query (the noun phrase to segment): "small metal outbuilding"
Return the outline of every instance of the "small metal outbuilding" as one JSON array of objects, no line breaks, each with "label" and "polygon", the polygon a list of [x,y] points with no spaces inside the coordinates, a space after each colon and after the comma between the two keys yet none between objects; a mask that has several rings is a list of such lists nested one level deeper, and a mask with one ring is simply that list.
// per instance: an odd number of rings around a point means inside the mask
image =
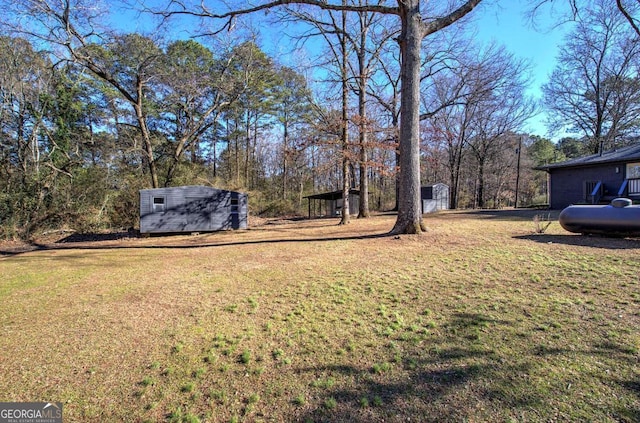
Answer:
[{"label": "small metal outbuilding", "polygon": [[140,234],[163,233],[198,232],[204,232],[247,228],[248,204],[248,196],[244,193],[219,189],[203,186],[183,186],[140,190]]},{"label": "small metal outbuilding", "polygon": [[[341,190],[311,195],[304,197],[304,198],[308,199],[308,206],[309,218],[333,216],[341,215],[343,204],[343,193]],[[350,189],[349,196],[349,214],[357,214],[359,209],[359,199],[360,191],[356,189]]]},{"label": "small metal outbuilding", "polygon": [[422,213],[430,213],[441,210],[449,210],[449,186],[443,183],[438,183],[421,187]]}]

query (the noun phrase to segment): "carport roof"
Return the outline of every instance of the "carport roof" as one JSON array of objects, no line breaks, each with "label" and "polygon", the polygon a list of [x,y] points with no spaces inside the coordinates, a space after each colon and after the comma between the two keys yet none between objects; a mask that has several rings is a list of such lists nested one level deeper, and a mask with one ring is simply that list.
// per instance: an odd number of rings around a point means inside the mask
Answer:
[{"label": "carport roof", "polygon": [[[322,193],[305,196],[304,198],[310,199],[325,200],[336,200],[341,199],[343,194],[342,190],[337,191]],[[351,189],[349,194],[359,195],[360,191],[355,189]]]}]

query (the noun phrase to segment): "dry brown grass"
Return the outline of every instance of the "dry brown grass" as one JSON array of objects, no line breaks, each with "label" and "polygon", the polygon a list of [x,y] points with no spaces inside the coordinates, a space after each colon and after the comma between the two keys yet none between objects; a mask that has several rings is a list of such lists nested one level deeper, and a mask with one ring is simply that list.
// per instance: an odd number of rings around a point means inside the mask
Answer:
[{"label": "dry brown grass", "polygon": [[0,401],[63,401],[65,422],[104,421],[461,421],[634,421],[640,420],[640,328],[639,240],[580,237],[566,233],[554,222],[544,234],[534,234],[533,216],[522,212],[449,213],[428,216],[429,232],[421,236],[382,237],[394,224],[394,216],[380,216],[339,227],[336,220],[274,222],[246,231],[187,236],[58,243],[5,248],[0,260],[0,327]]}]

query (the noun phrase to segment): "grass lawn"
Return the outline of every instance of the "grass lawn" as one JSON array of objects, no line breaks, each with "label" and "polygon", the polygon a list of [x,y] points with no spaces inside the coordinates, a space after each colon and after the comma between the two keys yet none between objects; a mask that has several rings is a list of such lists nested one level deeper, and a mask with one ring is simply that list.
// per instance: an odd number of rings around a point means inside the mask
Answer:
[{"label": "grass lawn", "polygon": [[640,240],[584,237],[567,233],[554,221],[544,235],[536,235],[532,215],[511,212],[479,213],[446,212],[425,217],[429,232],[421,236],[382,237],[393,225],[396,216],[379,216],[338,227],[336,219],[269,224],[243,231],[190,236],[57,243],[18,252],[0,246],[0,401],[62,401],[65,422],[307,422],[464,422],[640,421]]}]

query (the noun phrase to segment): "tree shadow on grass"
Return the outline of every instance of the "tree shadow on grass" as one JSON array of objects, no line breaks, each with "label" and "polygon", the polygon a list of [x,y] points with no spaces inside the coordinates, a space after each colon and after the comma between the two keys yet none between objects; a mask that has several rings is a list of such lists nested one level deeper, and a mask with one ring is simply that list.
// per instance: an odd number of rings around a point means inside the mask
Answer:
[{"label": "tree shadow on grass", "polygon": [[[618,411],[622,422],[640,422],[640,405],[636,409],[628,409],[620,407]],[[640,402],[640,375],[636,380],[624,381],[619,382],[621,386],[630,392],[634,394]]]},{"label": "tree shadow on grass", "polygon": [[[401,361],[396,361],[386,370],[346,365],[339,365],[299,368],[296,373],[314,379],[318,374],[330,375],[338,381],[332,388],[315,390],[308,406],[292,417],[290,421],[317,422],[437,422],[533,420],[550,421],[558,417],[558,406],[571,415],[575,406],[575,416],[592,416],[596,420],[609,416],[615,416],[626,422],[637,421],[639,411],[628,404],[618,407],[610,404],[597,407],[587,401],[576,405],[572,402],[583,395],[568,388],[572,382],[570,373],[549,377],[545,365],[563,360],[576,360],[576,356],[592,357],[601,346],[594,346],[594,350],[582,351],[552,345],[548,346],[533,345],[527,350],[514,349],[513,357],[501,350],[498,354],[492,347],[491,334],[502,333],[497,326],[513,326],[512,322],[492,319],[477,313],[459,313],[453,315],[441,328],[440,334],[423,343],[402,346],[403,356]],[[639,381],[615,382],[638,397]],[[483,329],[480,340],[473,336],[478,328]]]},{"label": "tree shadow on grass", "polygon": [[[527,366],[517,367],[501,366],[473,351],[467,351],[470,355],[464,355],[464,349],[443,350],[433,359],[417,361],[411,360],[411,366],[416,368],[404,380],[385,380],[385,375],[376,375],[371,372],[370,377],[361,377],[357,388],[335,389],[320,393],[319,406],[310,409],[294,420],[302,421],[325,422],[404,422],[408,421],[427,422],[457,422],[477,419],[478,407],[485,407],[503,409],[534,408],[544,402],[544,398],[534,392],[521,393],[521,389],[512,387],[518,384],[517,377],[511,378],[497,379],[496,375],[501,372],[507,375],[521,375],[527,373]],[[467,364],[471,357],[484,362],[483,364]],[[336,373],[345,369],[326,368],[320,370]],[[357,372],[357,369],[349,369],[347,373]]]},{"label": "tree shadow on grass", "polygon": [[618,249],[636,249],[640,248],[640,238],[620,238],[591,235],[587,236],[579,235],[569,235],[531,234],[527,235],[514,236],[514,239],[518,239],[522,240],[531,241],[543,244],[558,244],[596,248],[615,250]]},{"label": "tree shadow on grass", "polygon": [[[446,405],[446,397],[482,372],[482,368],[478,366],[457,366],[439,370],[415,371],[406,380],[394,381],[376,380],[376,375],[371,374],[371,378],[363,377],[356,389],[334,389],[320,394],[321,405],[302,414],[297,420],[319,422],[372,422],[417,421],[421,422],[438,421],[462,421],[466,413],[454,404],[450,407]],[[318,369],[333,373],[344,373],[349,374],[360,371],[354,368],[329,368]],[[427,410],[435,409],[440,411],[427,414]]]},{"label": "tree shadow on grass", "polygon": [[450,212],[450,213],[444,216],[454,218],[457,216],[464,215],[472,216],[476,218],[496,220],[513,221],[532,221],[537,215],[549,221],[557,221],[560,212],[559,210],[537,209],[521,209],[486,209],[464,210]]},{"label": "tree shadow on grass", "polygon": [[19,248],[9,249],[0,249],[0,258],[3,256],[14,256],[28,252],[41,251],[66,250],[107,250],[130,249],[163,249],[167,250],[176,249],[188,249],[222,247],[249,245],[293,243],[323,242],[332,241],[364,240],[395,237],[389,233],[376,234],[345,236],[312,237],[308,238],[296,237],[288,237],[276,239],[241,241],[231,241],[205,242],[198,240],[185,242],[182,238],[180,242],[157,244],[153,245],[132,243],[110,243],[108,242],[122,240],[126,238],[136,238],[134,237],[119,237],[116,235],[112,237],[105,236],[104,238],[94,237],[93,241],[84,241],[62,240],[52,244],[48,244],[35,242],[31,242]]},{"label": "tree shadow on grass", "polygon": [[89,242],[104,242],[138,238],[138,234],[134,231],[122,231],[120,232],[98,233],[74,233],[55,242],[55,244],[71,244]]},{"label": "tree shadow on grass", "polygon": [[[314,408],[309,408],[293,419],[297,421],[328,422],[404,422],[408,421],[431,422],[448,422],[465,421],[474,417],[477,397],[490,403],[496,401],[524,407],[532,405],[542,399],[510,396],[509,389],[486,389],[486,381],[495,379],[501,374],[511,375],[526,372],[525,368],[514,368],[511,364],[502,363],[493,350],[474,338],[477,329],[497,325],[510,325],[510,322],[491,319],[478,313],[456,313],[442,328],[446,335],[434,338],[428,345],[405,345],[403,359],[389,366],[394,369],[359,368],[348,366],[327,366],[319,368],[304,368],[297,370],[301,374],[327,374],[353,381],[346,386],[317,392]],[[501,385],[508,382],[496,379],[496,385]],[[469,398],[470,393],[476,398]]]}]

